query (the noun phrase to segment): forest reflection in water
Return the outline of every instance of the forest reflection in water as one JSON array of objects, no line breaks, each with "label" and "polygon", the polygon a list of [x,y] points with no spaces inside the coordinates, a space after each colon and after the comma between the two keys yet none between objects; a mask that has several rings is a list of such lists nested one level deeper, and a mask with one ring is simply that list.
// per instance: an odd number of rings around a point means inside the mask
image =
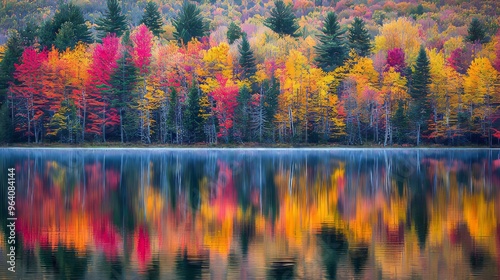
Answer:
[{"label": "forest reflection in water", "polygon": [[[497,189],[500,184],[500,150],[373,149],[331,150],[180,150],[145,149],[118,150],[4,149],[0,151],[0,169],[16,168],[17,194],[18,276],[28,278],[136,279],[141,278],[166,279],[256,279],[269,278],[273,279],[390,278],[416,277],[437,279],[484,278],[497,277],[500,260],[500,198]],[[0,276],[6,272],[5,251],[5,228],[1,230]],[[2,192],[1,210],[2,220],[6,220],[6,197]],[[6,172],[1,172],[0,180],[7,182]]]}]

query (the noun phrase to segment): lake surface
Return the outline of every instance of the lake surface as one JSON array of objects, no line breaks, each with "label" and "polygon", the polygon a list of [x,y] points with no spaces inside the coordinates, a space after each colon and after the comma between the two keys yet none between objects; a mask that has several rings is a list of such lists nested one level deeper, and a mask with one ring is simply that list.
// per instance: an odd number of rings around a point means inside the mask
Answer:
[{"label": "lake surface", "polygon": [[[348,278],[487,279],[498,278],[500,259],[500,150],[371,149],[265,150],[61,149],[0,149],[0,181],[6,186],[8,168],[16,168],[17,203],[16,214],[17,260],[15,278],[32,279],[338,279]],[[6,226],[2,225],[0,248],[0,279],[13,279],[6,263]],[[7,192],[3,186],[0,207],[1,222],[7,224]]]}]

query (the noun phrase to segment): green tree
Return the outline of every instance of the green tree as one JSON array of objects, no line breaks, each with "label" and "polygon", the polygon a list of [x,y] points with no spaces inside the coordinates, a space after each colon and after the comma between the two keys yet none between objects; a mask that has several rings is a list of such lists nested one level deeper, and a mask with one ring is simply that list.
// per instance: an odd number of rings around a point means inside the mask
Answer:
[{"label": "green tree", "polygon": [[285,35],[289,35],[293,37],[298,37],[297,31],[299,27],[296,21],[296,18],[293,12],[292,4],[286,4],[281,0],[274,1],[275,7],[271,9],[270,13],[270,17],[264,21],[264,25],[268,27],[275,32],[281,37]]},{"label": "green tree", "polygon": [[164,30],[162,29],[163,23],[161,15],[159,11],[159,7],[158,6],[155,2],[149,1],[146,5],[142,19],[141,18],[141,23],[145,24],[152,33],[157,37],[163,33],[164,33]]},{"label": "green tree", "polygon": [[200,38],[206,35],[208,28],[207,24],[204,21],[200,10],[195,4],[185,1],[178,15],[177,19],[174,20],[173,23],[175,30],[173,34],[176,39],[183,44],[186,44],[194,38]]},{"label": "green tree", "polygon": [[4,103],[6,97],[6,93],[10,83],[14,82],[13,74],[15,70],[14,64],[19,62],[19,59],[22,55],[23,51],[23,47],[22,43],[21,38],[18,32],[14,31],[10,33],[6,46],[3,59],[0,63],[0,103]]},{"label": "green tree", "polygon": [[76,39],[74,32],[73,24],[70,22],[65,22],[58,31],[54,42],[54,46],[61,51],[63,51],[67,49],[67,48],[71,48],[75,46],[77,42]]},{"label": "green tree", "polygon": [[411,106],[411,118],[415,125],[417,141],[417,147],[420,143],[422,127],[426,122],[428,118],[429,112],[427,97],[429,93],[429,87],[431,83],[430,70],[430,63],[426,53],[425,48],[421,46],[417,59],[415,69],[412,76],[412,81],[410,94],[412,99]]},{"label": "green tree", "polygon": [[240,54],[239,63],[241,67],[242,71],[242,78],[245,79],[249,78],[255,74],[256,72],[256,65],[254,56],[247,38],[246,34],[244,34],[243,39],[241,43],[238,47],[239,53]]},{"label": "green tree", "polygon": [[12,133],[12,128],[11,123],[10,112],[8,104],[10,103],[6,102],[5,102],[1,105],[0,110],[0,143],[8,143],[11,141]]},{"label": "green tree", "polygon": [[[86,43],[91,43],[93,40],[90,32],[85,22],[81,9],[77,6],[71,3],[66,4],[62,4],[55,14],[53,19],[43,23],[39,31],[39,35],[41,47],[45,47],[49,48],[55,43],[56,37],[60,30],[66,22],[70,22],[72,25],[74,40],[76,43],[80,41]],[[73,45],[69,47],[75,47]]]},{"label": "green tree", "polygon": [[240,39],[243,34],[241,29],[240,26],[239,26],[233,22],[231,22],[228,28],[227,35],[228,42],[229,44],[233,44],[235,40]]},{"label": "green tree", "polygon": [[101,39],[105,37],[110,33],[114,33],[119,38],[127,29],[127,24],[125,15],[122,14],[121,8],[117,0],[107,0],[107,10],[102,17],[98,18],[96,22],[97,26],[96,29],[98,32],[98,37]]},{"label": "green tree", "polygon": [[249,125],[250,121],[249,104],[251,97],[250,89],[246,85],[239,89],[237,100],[237,106],[235,110],[234,124],[235,138],[241,141],[248,141],[249,135]]},{"label": "green tree", "polygon": [[466,38],[467,41],[474,43],[486,43],[487,39],[485,34],[485,30],[483,25],[477,18],[473,18],[469,26],[468,30],[468,34]]},{"label": "green tree", "polygon": [[349,29],[348,38],[350,48],[355,50],[358,55],[362,56],[366,56],[370,55],[372,47],[370,40],[370,36],[365,26],[365,22],[357,16]]},{"label": "green tree", "polygon": [[317,56],[316,59],[317,64],[325,71],[334,71],[338,66],[342,65],[347,56],[347,48],[344,41],[344,35],[345,31],[341,29],[335,13],[329,12],[325,20],[322,30],[322,34],[318,36],[319,38],[319,44],[315,48]]},{"label": "green tree", "polygon": [[129,131],[131,134],[133,130],[129,129],[130,124],[137,123],[139,120],[129,120],[125,121],[126,112],[130,110],[129,106],[135,98],[134,93],[135,86],[138,78],[138,71],[132,61],[132,56],[130,53],[130,46],[129,31],[126,31],[121,42],[124,46],[120,59],[118,61],[118,66],[112,75],[110,83],[113,90],[114,97],[111,105],[118,110],[120,118],[120,138],[122,143],[126,141],[128,138]]},{"label": "green tree", "polygon": [[186,111],[185,110],[184,126],[187,131],[189,143],[194,143],[203,141],[203,135],[204,137],[203,128],[203,118],[200,113],[201,110],[199,94],[199,90],[197,86],[193,83],[188,93]]}]

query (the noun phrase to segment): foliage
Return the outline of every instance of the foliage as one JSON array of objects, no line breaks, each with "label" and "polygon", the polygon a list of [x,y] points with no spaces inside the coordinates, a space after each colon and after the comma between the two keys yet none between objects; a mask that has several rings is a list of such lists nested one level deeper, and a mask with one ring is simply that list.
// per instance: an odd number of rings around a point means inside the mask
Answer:
[{"label": "foliage", "polygon": [[195,4],[185,1],[177,17],[173,22],[175,29],[174,36],[181,44],[186,44],[194,38],[198,39],[206,35],[207,29],[208,29],[206,23],[205,23],[200,10]]},{"label": "foliage", "polygon": [[96,21],[97,26],[96,29],[98,32],[98,37],[101,39],[110,34],[114,34],[119,38],[127,29],[127,24],[126,17],[122,13],[118,0],[107,0],[107,9],[103,16]]},{"label": "foliage", "polygon": [[240,39],[243,35],[241,28],[235,22],[231,22],[228,28],[227,35],[226,33],[227,39],[229,44],[233,44],[235,40]]},{"label": "foliage", "polygon": [[365,26],[365,22],[360,18],[356,17],[353,22],[349,30],[348,39],[350,48],[355,50],[358,55],[363,56],[368,56],[371,52],[372,47],[369,33]]},{"label": "foliage", "polygon": [[144,10],[144,13],[142,18],[140,22],[141,23],[147,26],[150,31],[156,36],[158,36],[165,32],[162,28],[163,26],[163,22],[161,14],[160,14],[158,5],[154,2],[152,1],[148,1]]},{"label": "foliage", "polygon": [[347,55],[347,49],[344,40],[344,35],[345,31],[341,29],[335,13],[329,12],[325,20],[322,30],[322,34],[318,36],[319,40],[319,44],[314,47],[317,55],[316,61],[321,68],[325,71],[334,71],[338,66],[342,65]]},{"label": "foliage", "polygon": [[274,6],[270,12],[270,16],[264,21],[264,25],[268,27],[275,32],[281,36],[288,35],[294,37],[298,36],[297,32],[299,28],[298,24],[297,26],[295,15],[293,13],[293,9],[290,3],[286,4],[282,0],[278,0],[274,2]]},{"label": "foliage", "polygon": [[243,79],[247,79],[255,75],[256,71],[256,66],[255,59],[246,35],[243,35],[243,38],[238,48],[240,57],[239,60],[239,64],[242,70],[241,76]]}]

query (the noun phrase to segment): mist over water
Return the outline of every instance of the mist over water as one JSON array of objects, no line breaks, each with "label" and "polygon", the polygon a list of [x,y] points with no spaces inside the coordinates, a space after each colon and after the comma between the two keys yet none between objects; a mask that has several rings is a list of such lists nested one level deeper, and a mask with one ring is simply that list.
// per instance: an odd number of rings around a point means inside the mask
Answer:
[{"label": "mist over water", "polygon": [[[490,279],[499,277],[500,251],[500,149],[300,149],[294,150],[272,149],[0,149],[0,182],[7,182],[7,168],[16,168],[17,206],[17,277],[27,279],[55,278],[78,279],[308,279],[359,278]],[[9,278],[6,261],[6,229],[2,226],[0,246],[0,278]],[[1,221],[7,219],[7,194],[2,191],[0,206]]]}]

